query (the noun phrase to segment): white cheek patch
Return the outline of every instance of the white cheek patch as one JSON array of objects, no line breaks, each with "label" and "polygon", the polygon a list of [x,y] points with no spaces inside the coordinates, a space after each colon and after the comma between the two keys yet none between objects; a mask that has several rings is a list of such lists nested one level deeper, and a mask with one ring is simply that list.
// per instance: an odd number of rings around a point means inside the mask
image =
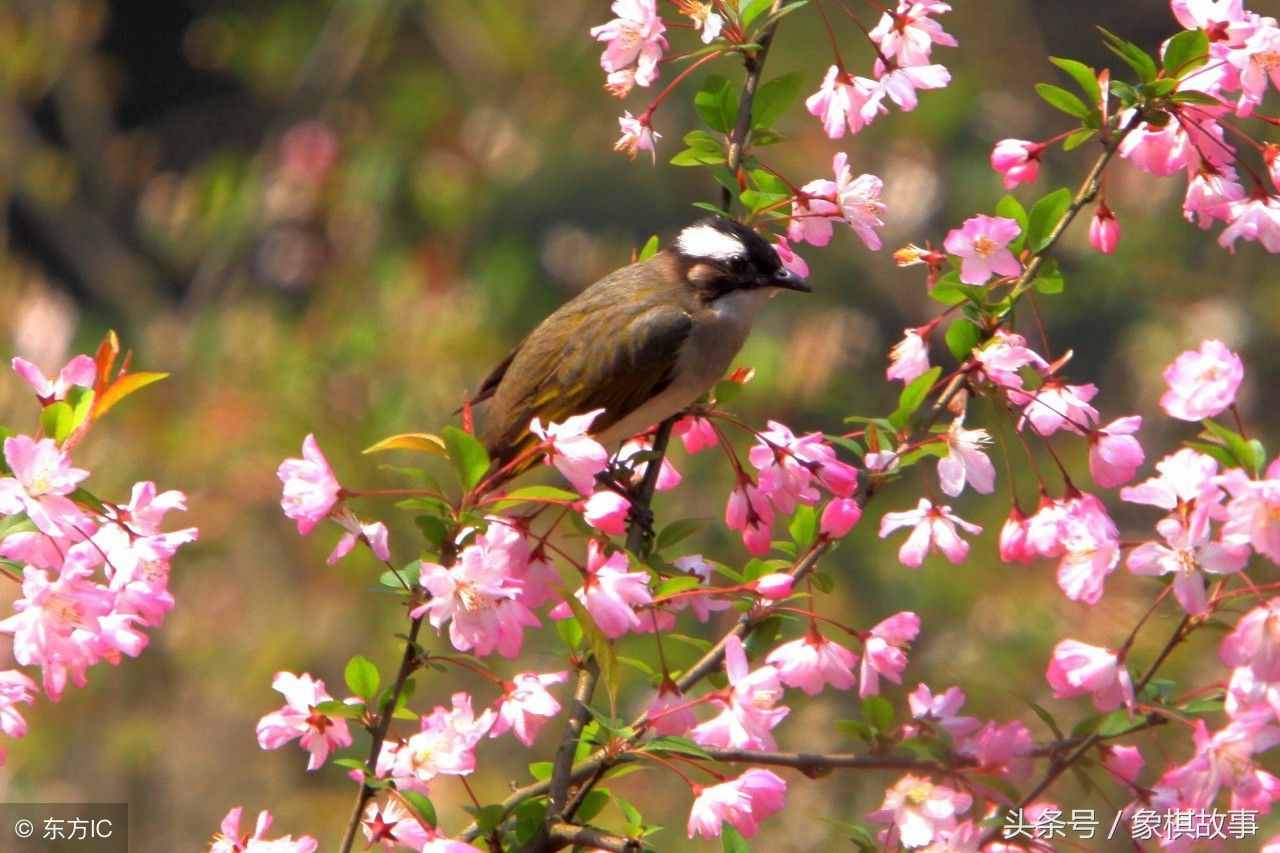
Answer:
[{"label": "white cheek patch", "polygon": [[726,233],[710,225],[703,224],[685,228],[677,238],[676,245],[682,255],[692,258],[704,258],[721,261],[726,261],[746,256],[746,249],[737,237]]}]

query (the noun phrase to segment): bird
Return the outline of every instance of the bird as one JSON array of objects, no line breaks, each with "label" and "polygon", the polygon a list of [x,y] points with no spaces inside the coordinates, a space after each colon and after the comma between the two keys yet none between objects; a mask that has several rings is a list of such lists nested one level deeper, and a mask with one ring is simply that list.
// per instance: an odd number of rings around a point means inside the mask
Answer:
[{"label": "bird", "polygon": [[486,403],[481,437],[496,472],[519,460],[502,478],[508,480],[538,461],[528,450],[540,440],[529,429],[535,416],[543,425],[602,409],[589,428],[591,437],[613,451],[624,441],[684,410],[720,380],[745,342],[757,314],[770,297],[784,290],[811,292],[809,282],[783,265],[774,247],[754,229],[727,217],[711,216],[682,228],[668,247],[597,280],[543,320],[488,374],[470,403]]}]

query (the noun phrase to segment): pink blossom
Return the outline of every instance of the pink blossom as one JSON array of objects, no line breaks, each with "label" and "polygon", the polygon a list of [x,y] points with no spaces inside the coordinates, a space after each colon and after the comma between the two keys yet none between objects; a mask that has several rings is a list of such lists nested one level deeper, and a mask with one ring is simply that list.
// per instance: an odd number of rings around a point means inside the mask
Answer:
[{"label": "pink blossom", "polygon": [[1250,611],[1238,621],[1234,630],[1223,639],[1219,652],[1220,659],[1229,667],[1249,667],[1259,682],[1280,682],[1280,596]]},{"label": "pink blossom", "polygon": [[827,136],[832,139],[838,139],[844,135],[846,128],[850,134],[856,134],[877,116],[877,110],[872,110],[869,116],[864,116],[863,109],[876,87],[875,81],[866,78],[853,76],[836,65],[831,65],[828,70],[818,91],[808,97],[805,102],[806,109],[812,115],[820,119]]},{"label": "pink blossom", "polygon": [[1258,553],[1280,564],[1280,479],[1274,462],[1265,479],[1255,481],[1239,469],[1233,469],[1217,479],[1232,496],[1225,509],[1226,518],[1222,530],[1223,542],[1250,546]]},{"label": "pink blossom", "polygon": [[601,67],[607,72],[617,72],[635,65],[634,83],[647,88],[658,78],[658,64],[667,46],[667,41],[663,35],[666,28],[656,9],[655,0],[616,0],[610,7],[617,17],[605,24],[591,28],[590,34],[596,40],[608,43],[601,57]]},{"label": "pink blossom", "polygon": [[418,818],[407,809],[397,798],[389,797],[382,805],[372,799],[365,809],[362,820],[362,828],[369,845],[380,844],[386,849],[392,849],[398,846],[419,850],[431,839]]},{"label": "pink blossom", "polygon": [[[649,575],[644,572],[627,572],[628,560],[625,552],[617,551],[605,556],[599,543],[593,540],[589,544],[587,576],[575,595],[588,611],[602,632],[612,640],[630,631],[645,631],[647,619],[636,612],[636,608],[653,602],[648,585]],[[561,604],[550,612],[553,618],[568,618],[572,614],[567,605]]]},{"label": "pink blossom", "polygon": [[1280,190],[1280,144],[1272,143],[1268,143],[1264,145],[1263,159],[1268,171],[1268,175],[1274,189]]},{"label": "pink blossom", "polygon": [[938,834],[952,830],[956,825],[956,817],[965,813],[972,806],[972,797],[965,792],[934,783],[928,778],[906,775],[887,791],[880,809],[867,815],[867,819],[874,822],[890,824],[890,836],[887,842],[890,848],[897,842],[908,848],[924,847],[932,842]]},{"label": "pink blossom", "polygon": [[1260,681],[1250,666],[1241,666],[1232,670],[1224,702],[1224,710],[1231,719],[1245,721],[1255,720],[1265,722],[1273,718],[1280,717],[1280,683]]},{"label": "pink blossom", "polygon": [[765,661],[777,669],[782,683],[788,686],[801,689],[810,696],[817,695],[828,684],[838,689],[845,690],[853,686],[855,679],[852,668],[858,661],[857,655],[848,649],[827,639],[818,631],[812,631],[805,636],[779,646],[768,655]]},{"label": "pink blossom", "polygon": [[117,596],[113,607],[120,612],[138,615],[143,625],[159,626],[168,612],[174,607],[174,599],[168,589],[171,559],[182,546],[197,540],[198,530],[192,528],[141,536],[132,524],[128,530],[114,523],[105,525],[92,535],[90,547],[103,562],[110,588]]},{"label": "pink blossom", "polygon": [[1145,764],[1143,757],[1137,747],[1117,745],[1106,745],[1101,748],[1104,754],[1103,766],[1118,778],[1131,785],[1135,784],[1138,777]]},{"label": "pink blossom", "polygon": [[692,19],[694,29],[701,32],[701,39],[704,44],[709,44],[717,38],[721,33],[724,21],[720,15],[712,11],[713,7],[713,0],[676,0],[676,4],[680,11]]},{"label": "pink blossom", "polygon": [[1056,645],[1046,673],[1046,678],[1053,689],[1055,698],[1063,699],[1090,693],[1096,708],[1101,711],[1112,711],[1122,704],[1131,709],[1134,707],[1133,685],[1127,670],[1114,652],[1074,640],[1063,640]]},{"label": "pink blossom", "polygon": [[656,736],[683,736],[693,728],[696,724],[692,703],[672,680],[666,678],[659,686],[658,691],[646,712],[645,724]]},{"label": "pink blossom", "polygon": [[[1146,122],[1141,123],[1121,141],[1118,153],[1143,171],[1159,176],[1169,176],[1187,167],[1194,150],[1186,133],[1176,121],[1170,121],[1165,127],[1156,127]],[[1122,121],[1127,121],[1132,113],[1122,115]]]},{"label": "pink blossom", "polygon": [[[698,621],[705,623],[713,613],[727,609],[732,606],[731,602],[710,594],[683,597],[675,601],[676,607],[683,607],[686,602],[692,610]],[[672,561],[675,567],[697,578],[702,585],[709,587],[713,568],[701,555],[694,554],[681,557]]]},{"label": "pink blossom", "polygon": [[725,524],[729,529],[741,531],[743,541],[749,552],[757,556],[767,553],[771,543],[771,529],[774,517],[774,510],[767,496],[755,485],[749,482],[740,483],[731,493],[725,509]]},{"label": "pink blossom", "polygon": [[808,278],[810,271],[809,267],[803,258],[794,252],[785,236],[779,236],[773,247],[783,267],[801,278]]},{"label": "pink blossom", "polygon": [[907,697],[913,719],[937,724],[955,739],[970,734],[979,727],[979,721],[975,717],[957,716],[967,697],[959,687],[953,686],[939,694],[934,694],[927,684],[921,683]]},{"label": "pink blossom", "polygon": [[829,502],[824,509],[820,520],[819,531],[822,536],[832,539],[842,538],[849,533],[862,517],[862,509],[854,498],[835,498]]},{"label": "pink blossom", "polygon": [[1215,220],[1226,222],[1231,221],[1233,204],[1245,198],[1246,192],[1240,183],[1235,169],[1229,166],[1215,167],[1205,164],[1190,177],[1183,204],[1184,216],[1190,223],[1197,220],[1200,227],[1206,230]]},{"label": "pink blossom", "polygon": [[833,168],[836,178],[836,197],[845,221],[862,240],[869,250],[879,250],[883,244],[875,229],[885,226],[882,217],[887,207],[880,199],[883,188],[883,181],[874,175],[862,174],[854,178],[850,169],[846,152],[838,152],[833,159]]},{"label": "pink blossom", "polygon": [[780,572],[765,575],[754,582],[752,586],[757,593],[765,598],[772,600],[779,600],[787,598],[791,593],[794,583],[794,578],[791,574]]},{"label": "pink blossom", "polygon": [[1157,462],[1155,467],[1159,475],[1120,491],[1121,499],[1128,502],[1154,506],[1172,511],[1181,503],[1188,503],[1195,500],[1216,502],[1221,494],[1214,479],[1219,465],[1212,457],[1189,448],[1183,448]]},{"label": "pink blossom", "polygon": [[310,836],[302,836],[295,840],[292,835],[271,839],[265,837],[273,821],[271,814],[265,810],[259,813],[253,835],[241,833],[239,828],[243,809],[238,806],[231,809],[224,818],[220,826],[220,832],[213,836],[210,853],[314,853],[318,848],[318,842]]},{"label": "pink blossom", "polygon": [[1222,575],[1238,573],[1249,559],[1248,546],[1210,541],[1210,513],[1214,507],[1208,505],[1195,508],[1185,523],[1174,517],[1168,517],[1157,523],[1156,528],[1167,544],[1144,542],[1130,552],[1127,561],[1128,568],[1135,574],[1153,576],[1172,574],[1174,578],[1172,586],[1175,598],[1190,616],[1204,615],[1208,608],[1204,573]]},{"label": "pink blossom", "polygon": [[597,409],[582,415],[572,416],[561,423],[552,423],[544,427],[539,418],[533,418],[530,427],[531,432],[543,440],[547,450],[547,462],[554,465],[582,496],[589,496],[594,490],[595,476],[608,465],[609,455],[605,448],[587,435],[591,425],[605,409]]},{"label": "pink blossom", "polygon": [[1198,349],[1183,352],[1165,369],[1163,376],[1168,388],[1160,400],[1161,407],[1172,417],[1190,421],[1197,421],[1216,416],[1233,404],[1244,374],[1242,360],[1219,340],[1203,341]]},{"label": "pink blossom", "polygon": [[1210,734],[1203,719],[1196,719],[1194,736],[1196,753],[1187,763],[1169,769],[1159,780],[1157,788],[1173,793],[1180,807],[1198,809],[1211,808],[1223,786],[1231,790],[1230,808],[1268,811],[1272,802],[1280,797],[1280,779],[1261,769],[1253,759],[1253,755],[1270,749],[1280,742],[1280,728],[1263,724],[1256,720],[1234,721],[1216,733]]},{"label": "pink blossom", "polygon": [[334,565],[353,550],[358,541],[368,542],[370,550],[379,560],[386,561],[390,559],[387,528],[383,522],[363,523],[348,513],[343,513],[337,519],[346,530],[325,562],[329,565]]},{"label": "pink blossom", "polygon": [[615,536],[625,533],[631,505],[629,500],[613,490],[602,489],[595,492],[585,503],[583,509],[583,518],[593,527],[607,535]]},{"label": "pink blossom", "polygon": [[695,727],[689,736],[699,745],[737,749],[776,749],[776,743],[770,731],[790,713],[788,707],[776,707],[784,692],[778,670],[769,664],[751,672],[742,641],[731,633],[724,642],[724,659],[730,687],[715,697],[712,701],[723,710],[718,716]]},{"label": "pink blossom", "polygon": [[945,66],[938,64],[910,65],[886,65],[877,59],[874,69],[877,80],[876,87],[861,110],[864,120],[870,121],[881,107],[881,102],[886,96],[905,112],[914,110],[918,103],[917,89],[928,90],[947,87],[951,79],[950,73]]},{"label": "pink blossom", "polygon": [[3,445],[4,458],[13,476],[0,478],[0,514],[15,515],[24,512],[40,531],[52,536],[60,536],[64,528],[75,531],[84,515],[68,497],[88,475],[88,471],[72,467],[70,456],[50,438],[35,440],[25,434],[6,438]]},{"label": "pink blossom", "polygon": [[949,453],[938,462],[938,473],[941,491],[952,497],[960,495],[967,482],[976,491],[982,494],[989,494],[994,491],[995,471],[993,465],[982,448],[991,443],[990,434],[984,429],[964,429],[962,416],[953,420],[943,437]]},{"label": "pink blossom", "polygon": [[439,630],[448,621],[450,642],[455,649],[486,657],[496,649],[503,657],[514,658],[522,646],[524,628],[540,625],[539,620],[520,599],[521,582],[514,577],[504,549],[491,547],[488,534],[482,534],[464,549],[453,566],[446,567],[433,563],[421,562],[419,583],[432,595],[429,600],[411,612],[413,619],[426,614],[432,626]]},{"label": "pink blossom", "polygon": [[1029,521],[1016,504],[1011,509],[1010,513],[1000,531],[998,542],[998,551],[1001,561],[1008,563],[1030,563],[1037,554],[1036,549],[1027,543]]},{"label": "pink blossom", "polygon": [[883,676],[896,684],[901,684],[901,675],[908,662],[906,650],[918,635],[920,628],[920,617],[911,611],[903,611],[887,618],[875,626],[864,639],[860,675],[859,695],[864,698],[879,693],[879,677]]},{"label": "pink blossom", "polygon": [[308,434],[304,439],[302,447],[303,459],[289,458],[280,464],[277,475],[283,484],[282,508],[287,517],[295,520],[300,534],[307,535],[323,519],[328,516],[339,499],[342,489],[313,434]]},{"label": "pink blossom", "polygon": [[935,547],[954,564],[962,563],[968,554],[969,546],[957,533],[956,526],[973,535],[981,533],[982,527],[966,521],[953,514],[949,506],[935,506],[926,498],[921,498],[915,510],[887,513],[882,517],[879,533],[880,538],[884,538],[897,529],[904,527],[913,527],[913,531],[899,550],[898,557],[903,565],[915,568],[920,566],[931,547]]},{"label": "pink blossom", "polygon": [[1018,424],[1021,430],[1028,420],[1039,435],[1048,436],[1063,428],[1083,436],[1088,429],[1098,421],[1098,412],[1088,402],[1096,396],[1098,389],[1091,383],[1083,385],[1068,385],[1052,378],[1042,385],[1027,402]]},{"label": "pink blossom", "polygon": [[870,34],[870,38],[879,45],[882,54],[906,66],[920,66],[928,63],[933,45],[954,47],[958,44],[954,37],[944,31],[941,24],[929,17],[950,11],[950,5],[936,0],[899,0],[896,11],[884,13]]},{"label": "pink blossom", "polygon": [[[1104,591],[1105,578],[1113,572],[1119,561],[1120,553],[1117,528],[1100,501],[1092,495],[1082,495],[1061,506],[1062,513],[1056,526],[1057,544],[1061,558],[1057,571],[1057,583],[1069,599],[1092,605],[1099,601]],[[1044,554],[1043,540],[1036,536]]]},{"label": "pink blossom", "polygon": [[1219,236],[1218,243],[1230,252],[1234,252],[1234,245],[1237,239],[1259,242],[1270,253],[1280,252],[1280,199],[1275,196],[1256,196],[1231,203],[1229,210],[1230,222]]},{"label": "pink blossom", "polygon": [[421,782],[427,782],[439,775],[468,775],[474,771],[476,763],[474,748],[490,729],[496,718],[493,710],[487,710],[478,717],[473,713],[471,696],[464,692],[457,692],[451,697],[452,709],[437,706],[429,715],[421,716],[419,732],[409,737],[395,753],[392,775],[396,777],[412,777]]},{"label": "pink blossom", "polygon": [[331,717],[317,710],[315,706],[334,700],[325,688],[324,682],[305,673],[299,676],[286,672],[278,672],[274,678],[271,686],[285,697],[285,705],[261,718],[257,725],[258,744],[263,750],[274,750],[295,739],[300,739],[300,745],[311,754],[307,768],[311,772],[323,765],[332,750],[351,746],[352,740],[346,721],[340,717]]},{"label": "pink blossom", "polygon": [[847,497],[857,486],[857,473],[855,468],[838,460],[835,451],[820,433],[809,433],[798,437],[785,425],[773,420],[767,422],[767,429],[757,435],[758,442],[749,451],[749,461],[760,472],[758,488],[782,515],[793,513],[797,503],[811,505],[818,501],[820,495],[814,486],[815,480],[838,496]]},{"label": "pink blossom", "polygon": [[928,346],[919,328],[909,328],[904,331],[904,337],[890,349],[890,365],[886,371],[886,378],[890,380],[898,380],[908,384],[929,370],[930,366],[928,356]]},{"label": "pink blossom", "polygon": [[1030,141],[1015,139],[1003,139],[996,144],[990,156],[992,169],[1003,176],[1003,184],[1006,189],[1012,189],[1021,184],[1031,182],[1037,178],[1040,166],[1040,156],[1045,146]]},{"label": "pink blossom", "polygon": [[716,785],[703,788],[695,788],[696,798],[691,808],[687,829],[688,836],[717,837],[721,834],[723,823],[728,822],[745,837],[750,838],[756,834],[761,821],[782,808],[787,785],[783,779],[770,771],[751,767],[736,779]]},{"label": "pink blossom", "polygon": [[[15,669],[0,672],[0,731],[12,738],[22,738],[27,732],[27,723],[18,707],[19,703],[32,704],[37,687],[35,683],[25,674]],[[0,766],[5,762],[5,751],[0,747]]]},{"label": "pink blossom", "polygon": [[676,422],[673,431],[681,440],[686,452],[692,454],[698,453],[705,449],[717,446],[718,442],[717,434],[711,421],[706,418],[695,416],[687,416]]},{"label": "pink blossom", "polygon": [[966,220],[961,228],[951,230],[945,239],[944,246],[947,252],[962,259],[960,279],[964,284],[984,285],[993,275],[1008,276],[1018,275],[1023,268],[1008,247],[1009,243],[1018,237],[1021,229],[1015,220],[1002,217],[979,215]]},{"label": "pink blossom", "polygon": [[[987,380],[1012,392],[1023,389],[1023,380],[1019,371],[1026,367],[1033,367],[1039,370],[1047,370],[1049,365],[1042,357],[1027,346],[1025,337],[999,329],[982,349],[976,351],[975,356]],[[1010,397],[1013,402],[1023,404],[1030,398],[1024,394],[1015,395],[1011,392]]]},{"label": "pink blossom", "polygon": [[[635,462],[633,457],[652,450],[653,443],[652,436],[636,436],[623,444],[616,455],[615,462],[631,468],[631,478],[634,483],[642,482],[650,463],[646,461]],[[655,490],[659,492],[669,491],[679,486],[682,481],[682,476],[669,457],[664,456],[660,463],[659,472],[654,485]]]},{"label": "pink blossom", "polygon": [[1280,41],[1280,29],[1272,18],[1248,36],[1243,45],[1227,52],[1226,59],[1238,71],[1241,92],[1236,111],[1237,116],[1250,116],[1255,108],[1261,104],[1267,92],[1268,82],[1276,88],[1280,88]]},{"label": "pink blossom", "polygon": [[1025,777],[1031,768],[1029,756],[1036,749],[1029,729],[1020,721],[1015,720],[1001,725],[989,720],[979,731],[957,743],[956,749],[958,753],[973,760],[984,772],[1000,774],[1015,779]]},{"label": "pink blossom", "polygon": [[826,246],[832,238],[833,232],[832,222],[841,220],[841,211],[836,202],[836,182],[826,179],[815,179],[801,187],[801,191],[792,202],[792,208],[786,237],[793,244],[806,243],[819,247]]},{"label": "pink blossom", "polygon": [[1089,468],[1095,483],[1102,488],[1114,488],[1130,481],[1145,459],[1143,449],[1134,434],[1141,428],[1143,418],[1135,415],[1118,419],[1089,433]]},{"label": "pink blossom", "polygon": [[19,357],[14,357],[11,362],[12,370],[31,385],[42,404],[46,405],[55,401],[65,400],[67,393],[72,387],[93,388],[96,375],[96,366],[94,360],[88,356],[82,354],[74,357],[62,368],[54,379],[49,379],[31,362]]},{"label": "pink blossom", "polygon": [[621,135],[614,145],[614,150],[624,154],[633,161],[641,150],[650,152],[652,161],[656,166],[656,151],[655,142],[663,136],[652,129],[648,112],[636,118],[629,111],[625,111],[623,116],[618,118]]},{"label": "pink blossom", "polygon": [[515,676],[507,685],[504,693],[500,700],[496,718],[489,732],[489,737],[496,737],[510,730],[526,746],[531,746],[541,728],[560,711],[561,706],[547,690],[549,686],[566,682],[569,676],[566,671],[544,674],[522,673]]},{"label": "pink blossom", "polygon": [[1175,17],[1180,25],[1189,30],[1202,29],[1209,31],[1214,42],[1222,41],[1229,45],[1243,44],[1244,40],[1256,27],[1257,15],[1244,9],[1242,0],[1171,0],[1170,6]]},{"label": "pink blossom", "polygon": [[22,596],[13,605],[15,613],[0,622],[0,633],[12,634],[14,659],[22,666],[42,666],[43,689],[52,701],[59,701],[69,677],[77,686],[84,687],[86,669],[104,658],[115,658],[120,650],[135,657],[146,644],[146,636],[129,629],[129,622],[137,617],[107,621],[113,614],[114,593],[88,579],[93,574],[88,565],[96,554],[86,542],[71,553],[59,576],[52,582],[45,571],[29,566],[23,571]]},{"label": "pink blossom", "polygon": [[1099,252],[1105,254],[1113,254],[1118,244],[1121,234],[1121,229],[1113,212],[1103,201],[1098,207],[1091,221],[1089,231],[1089,240],[1092,247]]}]

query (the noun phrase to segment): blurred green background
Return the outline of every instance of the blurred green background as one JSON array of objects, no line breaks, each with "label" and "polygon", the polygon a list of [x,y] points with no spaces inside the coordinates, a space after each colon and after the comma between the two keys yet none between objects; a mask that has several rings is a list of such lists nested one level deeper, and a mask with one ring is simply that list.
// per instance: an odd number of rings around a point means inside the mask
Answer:
[{"label": "blurred green background", "polygon": [[[403,485],[358,451],[389,433],[436,429],[509,346],[561,301],[628,259],[651,233],[668,237],[718,193],[706,172],[663,165],[696,120],[689,103],[700,73],[658,112],[659,167],[611,152],[622,108],[639,114],[655,90],[638,90],[623,104],[607,96],[588,28],[611,17],[605,2],[528,3],[397,0],[165,3],[10,0],[0,5],[0,348],[51,369],[116,327],[141,369],[170,370],[174,377],[120,406],[76,454],[99,494],[122,497],[137,478],[188,491],[201,543],[182,552],[172,575],[178,606],[141,660],[92,670],[90,687],[31,710],[32,729],[0,771],[0,798],[129,801],[135,851],[197,849],[231,805],[273,809],[280,832],[313,833],[330,850],[346,820],[354,788],[336,767],[308,775],[297,747],[267,754],[255,746],[254,722],[280,703],[269,682],[275,670],[310,671],[338,690],[346,657],[361,651],[391,669],[404,621],[393,599],[367,592],[379,568],[361,553],[332,569],[322,563],[337,529],[301,539],[279,510],[275,466],[313,430],[347,486]],[[935,315],[917,270],[895,269],[891,249],[941,236],[974,212],[990,212],[1003,191],[986,160],[996,138],[1045,138],[1064,127],[1030,86],[1056,77],[1047,54],[1105,63],[1094,22],[1152,49],[1176,28],[1165,2],[982,0],[943,18],[962,46],[934,54],[954,71],[952,87],[835,144],[799,109],[780,123],[791,138],[766,158],[797,184],[827,175],[835,150],[886,181],[886,250],[871,254],[848,232],[826,250],[808,250],[816,293],[775,301],[738,361],[759,371],[735,406],[751,422],[774,416],[799,429],[840,430],[843,415],[887,413],[899,388],[884,382],[885,352],[903,328]],[[1102,417],[1154,413],[1162,368],[1179,350],[1216,335],[1246,357],[1243,414],[1272,447],[1280,428],[1264,394],[1280,380],[1280,290],[1275,260],[1250,243],[1231,257],[1180,217],[1181,179],[1156,179],[1118,163],[1108,189],[1125,234],[1114,259],[1091,253],[1081,222],[1061,244],[1067,293],[1039,301],[1054,347],[1076,349],[1069,376],[1099,383]],[[967,565],[905,570],[873,533],[880,513],[915,503],[912,479],[883,494],[866,522],[826,564],[839,588],[822,606],[844,621],[868,627],[895,610],[917,610],[925,626],[906,679],[943,688],[962,676],[973,713],[1033,719],[1022,700],[1039,700],[1068,726],[1090,711],[1087,700],[1053,701],[1041,676],[1052,645],[1063,636],[1117,646],[1152,594],[1154,582],[1117,571],[1097,608],[1072,605],[1055,589],[1051,565],[1011,568],[994,559],[994,536],[981,537]],[[768,824],[756,850],[809,851],[841,838],[821,817],[855,821],[878,804],[892,774],[843,775],[816,782],[791,774],[790,807]],[[829,693],[796,706],[778,733],[782,748],[856,749],[833,722],[856,715],[857,698]],[[819,19],[810,8],[783,21],[765,77],[799,69],[812,92],[830,62]],[[613,786],[664,825],[658,849],[683,850],[688,797],[652,769]],[[722,463],[674,455],[694,483],[658,505],[658,518],[720,515],[731,480]],[[480,746],[476,789],[493,800],[554,747],[549,731],[528,754],[507,737]],[[1199,683],[1220,678],[1210,637],[1199,637],[1175,655],[1169,673]],[[36,416],[26,385],[0,377],[0,423],[29,431]],[[1048,154],[1040,182],[1020,198],[1079,181],[1090,153]],[[961,498],[957,511],[995,531],[1009,507],[1005,482],[994,499]],[[1051,793],[1064,808],[1119,806],[1123,792],[1100,778],[1105,800],[1062,782]],[[1142,433],[1153,458],[1190,435],[1189,426],[1151,418]],[[1132,660],[1143,667],[1181,615],[1170,602],[1143,636]],[[462,684],[489,702],[487,685],[422,676],[415,702],[425,710]],[[447,829],[463,825],[461,786],[446,778],[432,789]],[[847,62],[867,74],[872,53],[847,19],[835,20]],[[391,519],[397,560],[414,556],[413,528],[388,505],[367,508]],[[1188,740],[1181,732],[1148,736],[1151,761],[1184,759]],[[529,643],[523,669],[557,668],[552,631]],[[714,531],[695,545],[728,563],[745,559],[740,544]],[[1149,536],[1153,512],[1119,509],[1126,539]],[[1086,484],[1083,441],[1060,441],[1067,462]],[[741,69],[725,60],[709,70],[741,80]],[[671,32],[678,49],[692,48],[688,32]]]}]

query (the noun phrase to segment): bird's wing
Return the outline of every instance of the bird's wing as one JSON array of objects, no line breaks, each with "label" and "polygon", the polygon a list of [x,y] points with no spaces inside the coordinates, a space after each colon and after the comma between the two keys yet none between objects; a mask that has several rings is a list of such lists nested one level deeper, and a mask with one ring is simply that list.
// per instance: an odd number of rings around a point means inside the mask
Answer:
[{"label": "bird's wing", "polygon": [[491,396],[496,396],[494,408],[503,415],[502,421],[490,423],[484,435],[492,457],[508,462],[532,443],[527,425],[535,415],[545,423],[562,421],[567,417],[599,409],[605,410],[593,423],[592,432],[603,431],[665,389],[671,383],[682,346],[690,334],[693,319],[682,307],[669,304],[652,306],[635,313],[632,305],[621,323],[613,319],[622,312],[602,308],[580,311],[580,316],[561,319],[574,324],[576,333],[567,340],[547,341],[537,328],[512,355]]}]

